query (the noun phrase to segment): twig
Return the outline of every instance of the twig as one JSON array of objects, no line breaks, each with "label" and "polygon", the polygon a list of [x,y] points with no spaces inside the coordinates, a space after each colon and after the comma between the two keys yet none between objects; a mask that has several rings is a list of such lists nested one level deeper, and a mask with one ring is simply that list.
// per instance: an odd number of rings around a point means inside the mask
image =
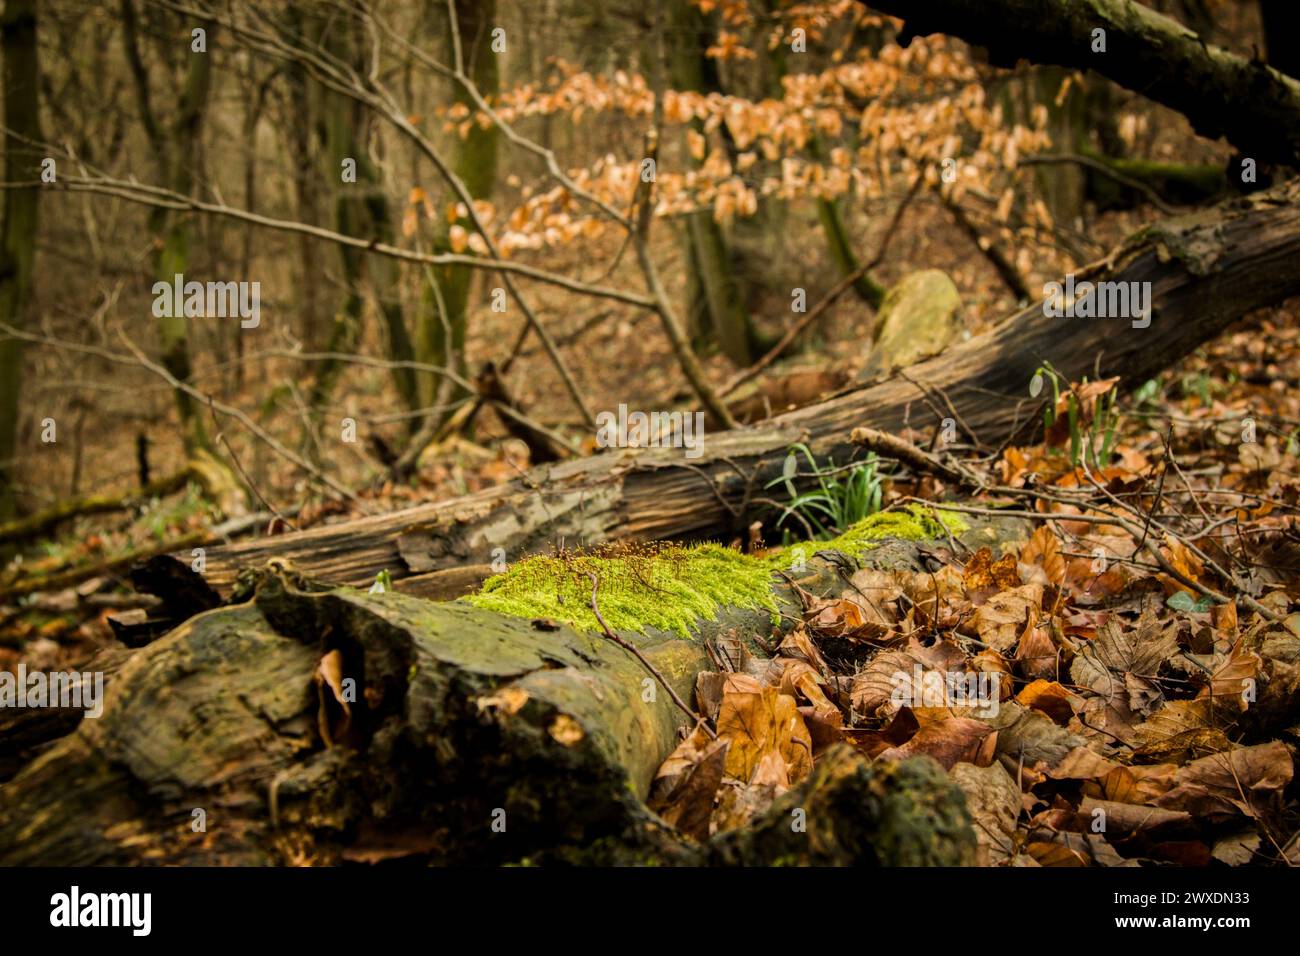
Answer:
[{"label": "twig", "polygon": [[262,493],[243,466],[238,456],[226,438],[214,407],[212,398],[209,394],[207,403],[214,425],[217,430],[216,438],[223,446],[249,489],[274,516],[282,521],[292,530],[298,530],[291,520],[282,514]]},{"label": "twig", "polygon": [[634,655],[637,659],[654,677],[670,696],[676,706],[698,724],[702,726],[712,739],[717,740],[717,735],[702,718],[688,707],[660,672],[642,653],[637,647],[612,631],[603,618],[597,604],[597,594],[599,579],[596,572],[586,572],[593,585],[590,606],[606,638]]},{"label": "twig", "polygon": [[870,427],[857,427],[851,431],[850,440],[853,444],[903,462],[918,471],[934,474],[946,480],[963,485],[979,485],[977,479],[946,463],[909,442],[891,434]]},{"label": "twig", "polygon": [[766,369],[814,322],[851,287],[882,260],[908,206],[918,191],[924,178],[919,175],[898,207],[882,238],[876,255],[869,261],[850,272],[835,286],[805,315],[792,325],[775,345],[749,368],[741,371],[728,380],[718,391],[719,397],[725,397]]}]

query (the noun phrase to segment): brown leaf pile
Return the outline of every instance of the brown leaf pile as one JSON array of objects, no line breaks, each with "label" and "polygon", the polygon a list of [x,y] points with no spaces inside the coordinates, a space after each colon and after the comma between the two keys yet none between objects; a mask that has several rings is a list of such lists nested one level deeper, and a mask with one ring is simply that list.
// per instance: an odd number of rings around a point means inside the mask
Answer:
[{"label": "brown leaf pile", "polygon": [[[714,741],[700,725],[663,764],[653,787],[652,804],[665,819],[696,839],[746,824],[807,775],[821,750],[845,741],[875,760],[891,761],[926,755],[942,764],[965,794],[987,865],[1135,865],[1144,861],[1239,864],[1295,856],[1293,815],[1283,802],[1293,777],[1293,748],[1272,736],[1294,730],[1300,701],[1300,640],[1295,627],[1258,617],[1239,623],[1235,608],[1177,610],[1166,603],[1166,576],[1124,568],[1102,571],[1068,557],[1056,534],[1043,525],[1022,545],[996,556],[986,547],[931,572],[859,570],[838,594],[807,597],[803,620],[784,636],[770,660],[742,653],[737,671],[700,674],[695,703],[718,732]],[[1165,546],[1173,564],[1196,579],[1206,572],[1172,541]],[[1108,572],[1114,577],[1099,590],[1092,586]]]}]

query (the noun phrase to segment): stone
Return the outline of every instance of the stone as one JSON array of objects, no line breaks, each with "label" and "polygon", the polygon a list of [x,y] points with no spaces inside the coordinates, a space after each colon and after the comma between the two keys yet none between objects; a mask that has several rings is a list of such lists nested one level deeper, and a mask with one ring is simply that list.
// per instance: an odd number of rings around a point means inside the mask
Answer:
[{"label": "stone", "polygon": [[962,337],[965,327],[960,314],[960,294],[952,281],[942,270],[930,269],[910,274],[890,289],[882,304],[873,329],[873,345],[862,379],[872,379],[936,354]]}]

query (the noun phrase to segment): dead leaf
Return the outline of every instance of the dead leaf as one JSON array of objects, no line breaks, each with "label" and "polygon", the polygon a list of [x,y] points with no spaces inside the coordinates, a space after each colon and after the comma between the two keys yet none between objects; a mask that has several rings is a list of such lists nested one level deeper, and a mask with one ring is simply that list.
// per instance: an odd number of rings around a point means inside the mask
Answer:
[{"label": "dead leaf", "polygon": [[1020,552],[1020,564],[1038,568],[1041,572],[1047,584],[1060,585],[1065,581],[1066,565],[1057,537],[1046,523],[1037,529]]},{"label": "dead leaf", "polygon": [[1290,751],[1281,741],[1274,741],[1197,759],[1178,769],[1171,789],[1156,801],[1156,806],[1186,810],[1197,817],[1213,822],[1225,820],[1239,813],[1252,818],[1273,802],[1292,779],[1293,763]]},{"label": "dead leaf", "polygon": [[1003,768],[996,763],[983,767],[963,762],[955,765],[948,773],[965,794],[967,807],[973,822],[980,853],[979,865],[1004,865],[1015,853],[1014,837],[1016,821],[1021,809],[1021,796],[1019,788]]},{"label": "dead leaf", "polygon": [[709,837],[709,825],[714,807],[715,796],[723,780],[728,743],[725,739],[711,740],[700,727],[693,734],[680,744],[661,766],[651,787],[650,806],[667,822],[696,840],[703,841]]},{"label": "dead leaf", "polygon": [[727,679],[720,708],[717,729],[719,737],[730,740],[725,767],[729,776],[746,783],[751,781],[760,763],[768,753],[777,753],[783,758],[787,786],[797,783],[812,769],[812,741],[794,698],[773,687],[761,687],[751,678],[731,673]]},{"label": "dead leaf", "polygon": [[1015,659],[1021,674],[1027,679],[1033,680],[1038,679],[1053,680],[1060,675],[1061,665],[1057,648],[1044,626],[1032,626],[1025,629],[1016,648]]},{"label": "dead leaf", "polygon": [[1031,615],[1036,615],[1041,605],[1044,587],[1040,584],[1026,584],[994,595],[974,611],[974,627],[977,635],[984,644],[1001,653],[1005,653],[1015,646],[1026,624],[1031,622]]},{"label": "dead leaf", "polygon": [[351,719],[351,708],[344,689],[344,659],[340,650],[336,649],[328,652],[322,657],[314,674],[314,680],[318,693],[318,729],[326,746],[331,746],[345,735],[350,727]]},{"label": "dead leaf", "polygon": [[[894,702],[888,713],[895,713],[899,707],[896,691],[904,691],[913,684],[912,676],[922,665],[907,652],[898,650],[886,650],[876,655],[866,668],[854,676],[850,695],[853,708],[865,716],[873,718],[881,708]],[[911,699],[918,699],[918,695],[913,695]]]},{"label": "dead leaf", "polygon": [[1059,724],[1065,725],[1073,714],[1072,702],[1076,696],[1057,682],[1038,679],[1023,688],[1016,697],[1017,702],[1025,706],[1042,712]]},{"label": "dead leaf", "polygon": [[963,570],[963,582],[968,592],[990,589],[1003,590],[1018,587],[1021,583],[1014,555],[1006,554],[994,562],[990,548],[984,547],[975,552],[971,557]]},{"label": "dead leaf", "polygon": [[922,725],[917,733],[905,744],[882,752],[879,759],[903,759],[920,754],[931,756],[948,770],[961,761],[981,767],[988,766],[993,758],[997,742],[997,732],[985,722],[965,717],[954,717]]}]

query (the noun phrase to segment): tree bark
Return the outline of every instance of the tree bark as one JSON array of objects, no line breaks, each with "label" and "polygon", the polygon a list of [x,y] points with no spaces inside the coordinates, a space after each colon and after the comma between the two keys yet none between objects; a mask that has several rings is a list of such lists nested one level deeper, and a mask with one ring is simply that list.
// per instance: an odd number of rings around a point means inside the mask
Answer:
[{"label": "tree bark", "polygon": [[1268,62],[1273,67],[1292,78],[1300,79],[1300,52],[1294,40],[1295,18],[1295,6],[1287,0],[1258,0]]},{"label": "tree bark", "polygon": [[[370,113],[352,99],[334,90],[309,86],[309,95],[319,96],[329,165],[325,171],[326,181],[334,183],[334,214],[337,231],[350,236],[371,236],[376,242],[391,243],[395,234],[389,201],[366,142]],[[408,411],[421,408],[417,377],[408,364],[417,358],[401,305],[398,287],[399,264],[389,258],[367,257],[361,250],[339,247],[346,290],[332,326],[326,349],[332,353],[354,352],[361,333],[364,308],[361,285],[363,268],[367,270],[387,335],[387,354],[395,363],[391,373],[398,394]],[[337,22],[311,23],[309,29],[321,33],[326,50],[361,73],[365,73],[367,42],[357,36],[355,26],[346,16]],[[319,364],[308,401],[315,414],[321,414],[346,364],[341,359],[330,359]],[[344,161],[354,162],[355,179],[343,180],[342,171]],[[418,429],[419,418],[410,418],[407,429],[412,433]]]},{"label": "tree bark", "polygon": [[[1209,138],[1225,137],[1246,156],[1294,166],[1300,156],[1300,82],[1257,60],[1249,60],[1205,43],[1193,30],[1141,4],[1124,0],[870,0],[869,7],[906,20],[900,43],[920,34],[945,33],[988,48],[992,62],[1010,66],[1022,57],[1033,62],[1093,70],[1142,95],[1184,114],[1198,133]],[[1105,52],[1093,52],[1094,30],[1105,30]]]},{"label": "tree bark", "polygon": [[[193,51],[192,38],[187,41],[184,77],[169,74],[168,81],[178,89],[176,109],[165,124],[154,111],[148,65],[140,49],[140,28],[133,0],[120,0],[124,47],[133,82],[140,118],[160,179],[177,192],[189,195],[196,178],[203,128],[209,106],[214,50],[208,51],[205,46],[215,38],[215,22],[200,20],[205,38],[204,52]],[[173,389],[183,446],[192,471],[211,500],[228,516],[242,512],[246,490],[216,449],[205,424],[205,411],[192,394],[179,387]],[[157,245],[153,266],[158,281],[169,284],[186,271],[190,260],[191,223],[188,215],[158,207],[151,211],[149,225]],[[156,317],[162,365],[178,383],[189,384],[191,376],[190,324],[180,303],[174,303],[171,313]]]},{"label": "tree bark", "polygon": [[[40,141],[38,86],[37,17],[35,0],[20,0],[6,3],[0,19],[0,44],[3,48],[5,138],[4,175],[9,182],[33,179],[38,166],[32,144]],[[0,231],[0,322],[20,329],[25,327],[37,231],[38,187],[6,192]],[[14,480],[22,364],[22,341],[8,336],[0,342],[0,522],[9,519],[17,512]]]},{"label": "tree bark", "polygon": [[[714,218],[712,208],[702,208],[685,216],[683,238],[687,272],[687,296],[684,312],[694,340],[703,345],[713,340],[736,366],[745,368],[752,360],[756,334],[744,302],[746,296],[726,234]],[[715,30],[711,18],[688,0],[675,0],[668,6],[666,26],[677,40],[668,46],[668,72],[674,90],[724,95],[716,61],[706,54]],[[688,128],[698,135],[705,136],[704,123],[695,119]],[[697,169],[703,159],[690,161]]]},{"label": "tree bark", "polygon": [[494,561],[494,549],[503,548],[509,561],[559,542],[592,544],[619,539],[648,540],[740,534],[763,508],[764,488],[779,473],[790,443],[806,440],[820,461],[833,454],[842,463],[851,455],[850,429],[863,424],[887,431],[937,429],[948,416],[990,447],[1013,438],[1028,439],[1040,418],[1041,399],[1030,399],[1027,384],[1045,359],[1068,377],[1120,375],[1124,386],[1133,389],[1250,310],[1300,293],[1300,181],[1149,227],[1129,239],[1103,262],[1078,271],[1077,281],[1151,282],[1153,314],[1149,328],[1133,328],[1127,319],[1049,318],[1038,301],[1000,323],[995,329],[910,368],[904,376],[873,382],[751,427],[706,435],[700,458],[685,458],[682,449],[627,449],[532,470],[518,480],[459,499],[212,550],[207,558],[208,578],[220,591],[229,589],[240,566],[286,557],[312,576],[339,583],[368,584],[384,568],[397,578]]},{"label": "tree bark", "polygon": [[[471,292],[475,281],[474,270],[459,265],[425,269],[417,331],[417,356],[422,363],[448,368],[465,378],[467,370],[465,349]],[[483,97],[493,100],[500,89],[500,57],[493,49],[493,32],[496,27],[496,0],[457,0],[453,10],[440,2],[429,3],[431,15],[455,15],[460,41],[462,68]],[[467,108],[471,118],[467,134],[454,140],[454,170],[474,200],[490,200],[496,181],[500,132],[494,124],[484,127],[473,121],[476,111],[476,103],[459,81],[451,80],[451,101]],[[424,407],[439,406],[468,395],[466,388],[430,374],[420,375],[420,400]],[[449,224],[444,210],[439,210],[435,251],[442,253],[453,251],[450,234],[453,225],[471,234],[474,228],[467,215]],[[436,408],[429,413],[440,423],[447,418],[447,410]],[[454,64],[456,53],[449,38],[446,60]]]}]

